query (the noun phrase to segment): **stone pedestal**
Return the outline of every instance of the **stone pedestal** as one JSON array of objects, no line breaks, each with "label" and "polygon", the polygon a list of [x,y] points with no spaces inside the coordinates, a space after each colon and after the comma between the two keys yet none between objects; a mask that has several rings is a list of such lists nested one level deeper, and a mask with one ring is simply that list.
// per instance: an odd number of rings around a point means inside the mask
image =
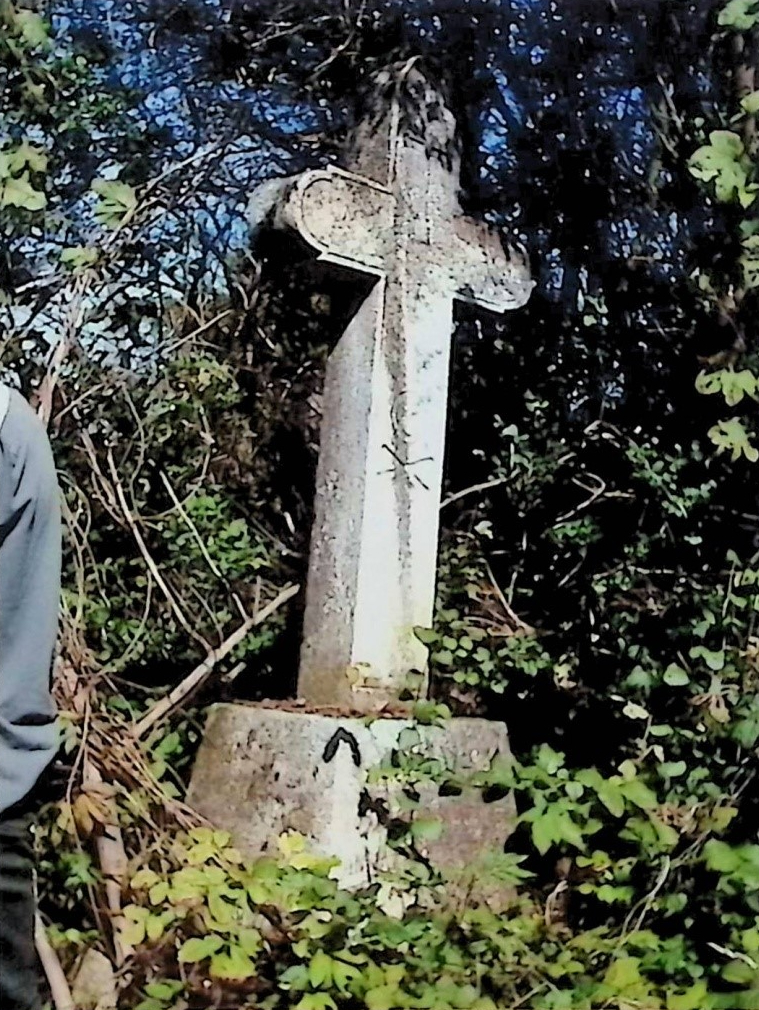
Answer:
[{"label": "stone pedestal", "polygon": [[474,869],[487,851],[501,850],[514,826],[515,811],[512,797],[486,804],[477,788],[465,788],[459,796],[440,796],[438,783],[449,773],[463,779],[488,768],[495,757],[509,755],[508,733],[502,724],[473,718],[457,718],[440,727],[421,727],[409,721],[397,719],[363,719],[225,703],[211,710],[190,787],[188,801],[214,824],[231,832],[239,848],[250,856],[276,849],[277,838],[290,829],[306,836],[314,853],[339,859],[338,880],[344,887],[355,888],[368,884],[401,863],[388,844],[382,816],[374,811],[392,810],[402,791],[397,779],[373,781],[398,750],[417,767],[422,758],[436,759],[434,781],[422,782],[418,788],[422,800],[413,816],[440,819],[443,833],[433,841],[418,840],[417,849],[441,872]]}]

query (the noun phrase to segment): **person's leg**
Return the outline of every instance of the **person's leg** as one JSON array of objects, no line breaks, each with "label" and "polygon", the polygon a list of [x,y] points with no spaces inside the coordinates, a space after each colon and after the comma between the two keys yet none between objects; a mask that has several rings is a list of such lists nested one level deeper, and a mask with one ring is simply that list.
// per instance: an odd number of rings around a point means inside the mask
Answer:
[{"label": "person's leg", "polygon": [[17,807],[0,816],[0,1010],[37,1010],[41,1007],[39,984],[39,967],[34,941],[35,896],[34,891],[34,865],[31,812]]},{"label": "person's leg", "polygon": [[0,1010],[40,1010],[40,968],[36,956],[34,938],[35,898],[31,814],[39,807],[38,782],[54,757],[58,740],[50,680],[52,656],[56,637],[59,599],[61,543],[59,497],[55,467],[46,432],[29,405],[14,393],[0,431]]}]

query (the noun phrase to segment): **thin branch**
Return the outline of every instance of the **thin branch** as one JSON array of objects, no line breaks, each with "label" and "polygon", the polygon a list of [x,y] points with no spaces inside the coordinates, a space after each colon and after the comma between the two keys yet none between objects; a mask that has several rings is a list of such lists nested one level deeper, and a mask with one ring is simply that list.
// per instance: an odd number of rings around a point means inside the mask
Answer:
[{"label": "thin branch", "polygon": [[451,504],[465,497],[503,484],[508,481],[509,477],[501,477],[473,485],[452,494],[445,498],[441,503],[440,508],[441,510]]},{"label": "thin branch", "polygon": [[213,672],[217,665],[242,643],[253,628],[263,623],[295,595],[301,589],[297,584],[285,589],[270,603],[256,614],[250,617],[221,645],[216,649],[210,650],[205,660],[198,666],[164,698],[159,701],[133,728],[133,734],[138,739],[142,737],[159,722],[163,720],[202,684]]},{"label": "thin branch", "polygon": [[122,512],[148,568],[157,584],[160,588],[182,628],[196,641],[200,642],[207,647],[207,643],[189,623],[149,551],[135,518],[130,510],[124,494],[123,487],[119,479],[112,452],[109,448],[107,455],[108,464],[115,492]]}]

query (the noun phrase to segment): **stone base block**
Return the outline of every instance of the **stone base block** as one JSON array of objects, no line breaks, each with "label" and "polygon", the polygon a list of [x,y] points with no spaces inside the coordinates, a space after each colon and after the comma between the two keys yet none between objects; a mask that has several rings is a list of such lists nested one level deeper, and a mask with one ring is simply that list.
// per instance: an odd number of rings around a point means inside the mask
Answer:
[{"label": "stone base block", "polygon": [[[341,860],[337,878],[344,887],[357,888],[376,880],[378,874],[398,868],[399,858],[388,846],[385,823],[403,794],[399,777],[432,771],[432,779],[417,786],[421,800],[411,816],[438,819],[443,833],[423,832],[416,847],[439,870],[458,878],[494,850],[500,852],[514,825],[515,810],[512,796],[487,804],[478,789],[466,788],[458,795],[440,795],[440,779],[486,770],[494,758],[510,756],[507,730],[502,724],[473,718],[454,718],[441,727],[422,727],[404,719],[363,719],[225,703],[211,710],[191,781],[188,801],[214,824],[231,832],[238,848],[252,856],[273,849],[280,834],[293,829],[308,839],[313,852]],[[400,758],[400,766],[387,777],[381,773]]]}]

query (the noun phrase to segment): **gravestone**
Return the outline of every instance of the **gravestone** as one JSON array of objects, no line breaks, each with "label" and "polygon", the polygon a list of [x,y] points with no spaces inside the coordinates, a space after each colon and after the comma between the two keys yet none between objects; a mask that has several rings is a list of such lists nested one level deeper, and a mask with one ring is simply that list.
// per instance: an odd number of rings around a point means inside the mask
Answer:
[{"label": "gravestone", "polygon": [[[454,304],[458,298],[495,313],[515,309],[527,301],[532,287],[524,262],[504,252],[497,234],[462,213],[458,198],[459,165],[453,116],[422,75],[414,70],[404,76],[382,116],[367,119],[357,131],[350,171],[334,168],[308,172],[289,185],[276,210],[275,223],[292,231],[325,262],[375,281],[328,361],[325,382],[321,438],[298,692],[305,707],[299,711],[260,706],[221,705],[212,710],[191,782],[190,801],[211,820],[232,831],[237,843],[248,852],[263,852],[281,832],[291,828],[305,834],[316,851],[341,858],[340,881],[356,887],[393,863],[378,812],[391,808],[399,786],[368,787],[368,776],[405,747],[432,761],[442,777],[486,770],[495,757],[509,755],[506,727],[480,719],[452,719],[443,727],[414,728],[400,701],[413,673],[426,691],[426,652],[414,630],[432,625]],[[424,803],[447,827],[439,841],[427,844],[427,855],[442,869],[472,864],[489,848],[502,849],[514,814],[510,797],[487,806],[474,789],[443,798],[432,781],[421,788]]]}]

